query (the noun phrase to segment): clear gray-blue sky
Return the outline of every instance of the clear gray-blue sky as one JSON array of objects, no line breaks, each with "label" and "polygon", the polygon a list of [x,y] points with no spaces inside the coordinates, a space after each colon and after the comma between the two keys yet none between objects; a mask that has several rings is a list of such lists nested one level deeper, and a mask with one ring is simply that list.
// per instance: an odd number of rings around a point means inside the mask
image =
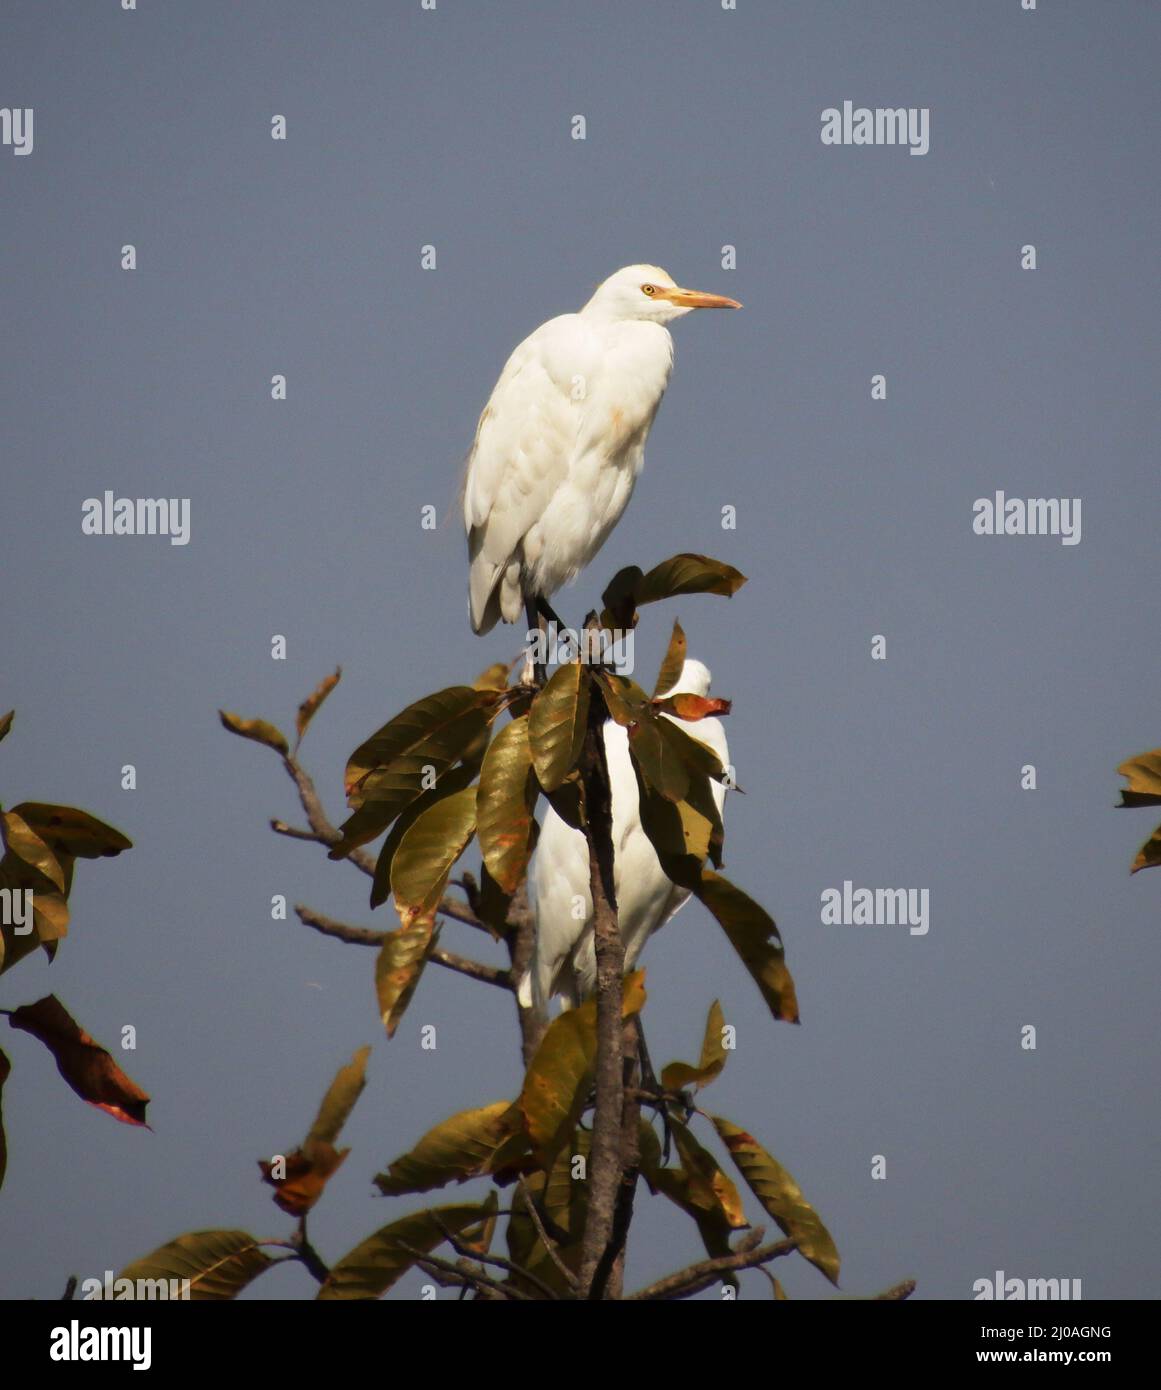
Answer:
[{"label": "clear gray-blue sky", "polygon": [[[706,1103],[750,1128],[795,1174],[838,1240],[848,1293],[917,1277],[921,1297],[964,1298],[991,1272],[1082,1279],[1086,1297],[1156,1296],[1158,874],[1127,875],[1150,813],[1114,813],[1118,762],[1161,741],[1152,594],[1157,589],[1157,8],[1127,0],[828,3],[489,3],[350,0],[340,3],[7,0],[0,22],[0,105],[35,108],[33,154],[0,148],[4,655],[0,701],[18,720],[0,752],[0,796],[77,803],[122,827],[136,847],[115,861],[78,865],[72,932],[51,968],[41,955],[0,978],[4,1008],[54,991],[101,1042],[139,1031],[126,1068],[152,1095],[153,1134],[117,1125],[66,1091],[38,1042],[4,1029],[9,1170],[0,1202],[0,1296],[46,1297],[197,1227],[286,1231],[254,1162],[301,1139],[331,1074],[361,1043],[374,1042],[368,1088],[345,1133],[354,1151],[312,1220],[323,1255],[333,1258],[408,1204],[373,1198],[369,1178],[438,1118],[513,1093],[519,1076],[509,1003],[499,994],[431,969],[394,1041],[377,1024],[370,954],[269,918],[272,893],[369,925],[363,878],[266,829],[271,814],[296,819],[291,787],[272,756],[221,731],[218,706],[291,724],[296,703],[338,662],[346,673],[304,746],[334,816],[347,752],[413,698],[517,652],[512,630],[472,637],[454,494],[477,414],[510,348],[620,265],[645,260],[747,307],[676,325],[677,364],[629,513],[565,609],[577,617],[617,567],[691,549],[718,554],[751,577],[732,602],[697,597],[645,615],[638,655],[650,675],[674,612],[734,706],[728,732],[745,794],[729,804],[727,871],[778,917],[800,993],[803,1027],[775,1025],[711,919],[693,906],[647,952],[651,1049],[659,1061],[692,1054],[715,996],[739,1030],[739,1048]],[[82,536],[81,502],[103,492],[191,499],[191,544]],[[1083,542],[973,536],[972,501],[995,492],[1083,499]],[[931,151],[823,146],[819,113],[844,102],[931,108]],[[844,882],[930,889],[931,931],[821,925],[820,893]],[[697,1257],[693,1227],[661,1201],[639,1201],[631,1281]],[[269,1274],[254,1295],[300,1297],[311,1281],[296,1267]],[[827,1293],[808,1265],[783,1263],[791,1297]],[[450,517],[435,533],[419,527],[427,503]],[[437,1024],[438,1050],[419,1049],[420,1024]],[[270,660],[273,633],[287,635],[289,660]],[[270,400],[272,374],[287,374],[288,400]]]}]

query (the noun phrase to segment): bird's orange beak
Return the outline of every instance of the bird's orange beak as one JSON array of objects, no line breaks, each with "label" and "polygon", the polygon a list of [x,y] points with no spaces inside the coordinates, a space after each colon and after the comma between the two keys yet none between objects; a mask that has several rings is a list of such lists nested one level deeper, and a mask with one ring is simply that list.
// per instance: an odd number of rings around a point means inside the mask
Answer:
[{"label": "bird's orange beak", "polygon": [[677,287],[673,288],[658,288],[657,295],[680,306],[694,308],[727,308],[738,309],[743,306],[733,298]]}]

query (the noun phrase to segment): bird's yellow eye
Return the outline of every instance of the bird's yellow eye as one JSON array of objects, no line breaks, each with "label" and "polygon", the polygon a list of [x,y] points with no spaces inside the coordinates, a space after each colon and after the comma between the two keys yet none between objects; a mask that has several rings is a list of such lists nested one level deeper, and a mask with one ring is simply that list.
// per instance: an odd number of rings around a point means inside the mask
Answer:
[{"label": "bird's yellow eye", "polygon": [[656,290],[655,286],[649,283],[642,285],[641,289],[644,294],[651,297],[655,294]]}]

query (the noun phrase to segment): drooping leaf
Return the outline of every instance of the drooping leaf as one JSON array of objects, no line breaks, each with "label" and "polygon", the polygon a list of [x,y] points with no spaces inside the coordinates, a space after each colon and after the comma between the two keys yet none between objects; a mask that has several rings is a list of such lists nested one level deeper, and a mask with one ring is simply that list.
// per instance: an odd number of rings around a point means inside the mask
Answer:
[{"label": "drooping leaf", "polygon": [[[390,800],[394,794],[389,780],[367,785],[376,770],[387,770],[405,758],[407,768],[431,765],[437,778],[458,760],[478,736],[486,731],[489,711],[494,708],[498,695],[494,690],[478,690],[465,686],[455,686],[436,692],[408,706],[356,749],[349,759],[344,779],[349,803],[355,809],[366,799]],[[414,795],[426,788],[417,786]]]},{"label": "drooping leaf", "polygon": [[388,1037],[393,1037],[416,989],[425,964],[434,929],[433,918],[417,918],[411,925],[389,933],[380,950],[376,961],[375,984],[380,1014]]},{"label": "drooping leaf", "polygon": [[285,756],[289,753],[289,745],[287,739],[275,725],[260,719],[245,719],[224,710],[219,710],[220,721],[227,730],[241,737],[258,742]]},{"label": "drooping leaf", "polygon": [[641,687],[626,676],[599,668],[593,673],[601,688],[610,717],[621,726],[630,728],[642,719],[650,706],[649,698]]},{"label": "drooping leaf", "polygon": [[396,907],[405,928],[412,920],[434,913],[441,901],[452,867],[464,852],[476,831],[476,789],[470,786],[441,799],[419,815],[403,836],[391,865],[391,885]]},{"label": "drooping leaf", "polygon": [[150,1097],[122,1072],[109,1053],[80,1028],[54,995],[49,995],[31,1005],[22,1006],[10,1014],[9,1022],[12,1027],[29,1033],[38,1038],[51,1052],[61,1075],[71,1089],[84,1100],[124,1123],[146,1126],[145,1111]]},{"label": "drooping leaf", "polygon": [[701,1145],[688,1127],[671,1115],[669,1123],[682,1167],[688,1178],[687,1195],[691,1203],[703,1211],[716,1217],[718,1210],[731,1230],[744,1228],[748,1225],[737,1188],[721,1168],[712,1154]]},{"label": "drooping leaf", "polygon": [[[519,1102],[526,1130],[541,1167],[549,1168],[564,1143],[574,1131],[591,1089],[597,1046],[595,997],[559,1015],[549,1025],[526,1074]],[[645,1003],[644,971],[637,971],[624,979],[622,1013],[625,1018],[638,1013]]]},{"label": "drooping leaf", "polygon": [[559,666],[549,681],[534,697],[529,715],[528,732],[531,757],[538,780],[545,791],[552,791],[562,783],[578,762],[586,730],[591,691],[589,671],[580,662]]},{"label": "drooping leaf", "polygon": [[655,698],[663,695],[670,691],[680,678],[687,655],[687,639],[679,622],[675,620],[669,643],[659,671],[653,694]]},{"label": "drooping leaf", "polygon": [[755,901],[729,881],[712,870],[704,869],[694,891],[715,917],[757,985],[775,1019],[796,1023],[800,1022],[794,982],[785,963],[783,946],[775,922]]},{"label": "drooping leaf", "polygon": [[409,1152],[391,1162],[386,1172],[378,1174],[373,1180],[384,1196],[413,1192],[425,1192],[453,1182],[463,1182],[485,1171],[500,1145],[520,1125],[520,1118],[510,1101],[499,1101],[483,1107],[459,1112],[428,1131]]},{"label": "drooping leaf", "polygon": [[745,1182],[786,1236],[796,1241],[800,1253],[834,1284],[838,1283],[840,1258],[832,1238],[813,1207],[807,1202],[793,1177],[746,1131],[719,1117],[710,1116],[711,1120]]},{"label": "drooping leaf", "polygon": [[637,607],[683,594],[707,593],[730,597],[746,582],[746,577],[731,566],[707,556],[693,553],[680,553],[661,563],[645,574],[635,587],[634,597]]},{"label": "drooping leaf", "polygon": [[90,859],[113,857],[132,847],[132,841],[114,828],[85,812],[73,807],[31,802],[23,802],[12,808],[40,837],[58,858],[62,856]]},{"label": "drooping leaf", "polygon": [[418,818],[435,804],[471,785],[475,781],[476,769],[468,765],[459,765],[448,770],[436,784],[411,803],[396,819],[383,843],[377,859],[370,897],[370,905],[373,909],[385,902],[391,893],[391,873],[395,856],[404,836]]},{"label": "drooping leaf", "polygon": [[482,1204],[461,1204],[419,1211],[387,1225],[359,1244],[332,1267],[328,1278],[320,1288],[318,1298],[322,1300],[377,1299],[413,1266],[417,1257],[404,1247],[430,1254],[446,1240],[445,1229],[457,1233],[488,1218],[488,1209]]},{"label": "drooping leaf", "polygon": [[675,1091],[691,1087],[703,1087],[720,1075],[726,1063],[728,1052],[724,1045],[724,1016],[719,1001],[715,1000],[709,1009],[699,1063],[696,1067],[680,1061],[672,1062],[663,1069],[661,1079],[665,1090]]},{"label": "drooping leaf", "polygon": [[340,681],[343,669],[338,666],[333,674],[324,678],[316,688],[300,705],[297,713],[296,726],[298,742],[301,742],[313,717],[326,699]]},{"label": "drooping leaf", "polygon": [[7,851],[0,861],[0,890],[8,890],[10,904],[21,903],[21,917],[28,917],[27,908],[31,906],[31,920],[18,922],[16,911],[8,911],[0,922],[0,975],[35,951],[38,946],[43,946],[51,958],[59,942],[67,933],[69,914],[67,898],[71,885],[75,860],[66,854],[55,857],[65,879],[65,888],[63,892],[37,869],[12,851]]},{"label": "drooping leaf", "polygon": [[134,1281],[160,1281],[189,1280],[189,1295],[192,1300],[229,1300],[234,1298],[250,1283],[274,1262],[263,1250],[259,1241],[247,1232],[236,1230],[207,1230],[184,1234],[122,1270],[118,1278]]},{"label": "drooping leaf", "polygon": [[57,857],[41,837],[16,811],[0,814],[4,840],[7,850],[46,878],[63,894],[65,888],[65,872]]},{"label": "drooping leaf", "polygon": [[528,716],[523,716],[506,725],[492,742],[484,759],[477,795],[477,816],[480,846],[484,861],[495,882],[505,893],[512,894],[524,877],[533,846],[533,816],[538,790],[531,758]]},{"label": "drooping leaf", "polygon": [[[638,803],[642,827],[650,840],[667,875],[677,884],[692,889],[700,882],[701,866],[716,844],[720,844],[721,822],[711,795],[705,798],[707,808],[713,815],[712,819],[685,800],[675,803],[666,800],[646,782],[640,768],[635,766],[639,798]],[[695,791],[692,780],[686,797]]]},{"label": "drooping leaf", "polygon": [[647,711],[640,720],[629,729],[629,748],[635,762],[647,784],[666,800],[674,803],[679,802],[686,796],[690,782],[690,770],[678,747],[668,736],[667,731],[673,727],[670,723]]},{"label": "drooping leaf", "polygon": [[0,717],[0,742],[6,737],[12,726],[14,718],[14,710],[10,710],[4,715]]}]

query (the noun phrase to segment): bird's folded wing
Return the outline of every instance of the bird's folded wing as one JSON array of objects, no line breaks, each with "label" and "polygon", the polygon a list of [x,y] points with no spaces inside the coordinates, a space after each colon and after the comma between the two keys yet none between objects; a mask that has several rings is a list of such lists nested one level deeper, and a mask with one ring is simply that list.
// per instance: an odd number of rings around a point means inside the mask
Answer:
[{"label": "bird's folded wing", "polygon": [[498,571],[511,559],[527,531],[540,518],[554,493],[567,476],[581,425],[586,378],[600,358],[574,314],[546,322],[518,347],[509,360],[482,415],[468,465],[465,493],[465,524],[471,538],[473,554]]}]

